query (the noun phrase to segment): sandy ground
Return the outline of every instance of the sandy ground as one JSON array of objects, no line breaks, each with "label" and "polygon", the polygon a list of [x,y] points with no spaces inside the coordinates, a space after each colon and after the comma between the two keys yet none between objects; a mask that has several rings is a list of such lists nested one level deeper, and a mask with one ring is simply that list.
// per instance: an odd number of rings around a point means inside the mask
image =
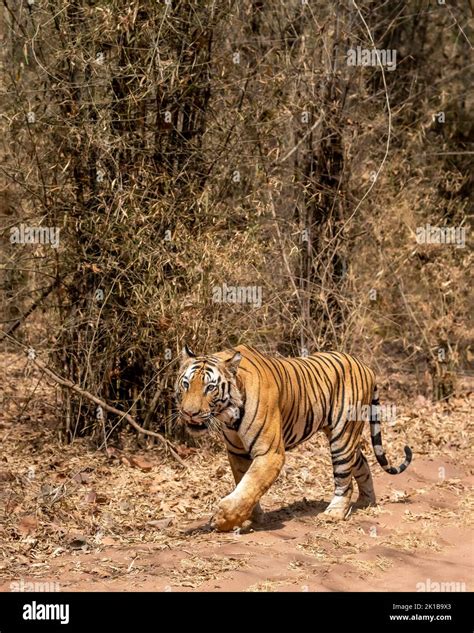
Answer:
[{"label": "sandy ground", "polygon": [[159,447],[136,451],[124,435],[121,447],[98,451],[85,439],[64,446],[58,442],[54,390],[25,368],[24,360],[10,356],[2,358],[9,368],[0,425],[0,591],[10,591],[15,583],[57,583],[58,590],[91,591],[395,591],[440,590],[436,583],[456,583],[444,587],[472,591],[473,540],[472,535],[473,500],[469,426],[473,399],[466,393],[449,403],[433,405],[420,396],[401,407],[398,424],[385,430],[385,448],[395,462],[401,461],[405,442],[413,447],[415,458],[407,472],[395,477],[383,473],[368,448],[379,506],[356,511],[343,523],[326,522],[322,513],[330,499],[332,487],[329,455],[325,438],[319,436],[289,454],[283,473],[264,498],[265,519],[259,527],[227,534],[215,533],[207,525],[217,501],[233,487],[224,452],[209,440],[196,450],[178,447],[187,466],[185,470]]}]

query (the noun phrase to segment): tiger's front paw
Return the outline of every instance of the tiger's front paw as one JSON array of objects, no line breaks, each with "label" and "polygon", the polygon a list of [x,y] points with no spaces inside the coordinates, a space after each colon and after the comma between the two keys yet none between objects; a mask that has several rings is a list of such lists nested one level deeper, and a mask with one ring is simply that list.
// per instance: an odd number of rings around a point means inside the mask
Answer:
[{"label": "tiger's front paw", "polygon": [[249,518],[253,507],[248,507],[239,500],[229,495],[221,500],[218,506],[218,508],[211,521],[211,526],[220,531],[230,531],[237,527],[241,527],[245,521]]}]

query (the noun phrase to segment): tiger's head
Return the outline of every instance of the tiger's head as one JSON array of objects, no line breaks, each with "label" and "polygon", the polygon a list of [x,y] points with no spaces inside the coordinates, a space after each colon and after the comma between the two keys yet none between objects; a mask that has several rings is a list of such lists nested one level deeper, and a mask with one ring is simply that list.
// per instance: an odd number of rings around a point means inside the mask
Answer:
[{"label": "tiger's head", "polygon": [[199,435],[209,430],[219,430],[223,424],[230,426],[239,418],[242,401],[242,396],[237,383],[237,370],[242,357],[240,353],[233,350],[225,360],[214,356],[197,356],[185,345],[182,352],[182,360],[175,386],[176,401],[181,422],[185,424],[187,431],[192,435]]}]

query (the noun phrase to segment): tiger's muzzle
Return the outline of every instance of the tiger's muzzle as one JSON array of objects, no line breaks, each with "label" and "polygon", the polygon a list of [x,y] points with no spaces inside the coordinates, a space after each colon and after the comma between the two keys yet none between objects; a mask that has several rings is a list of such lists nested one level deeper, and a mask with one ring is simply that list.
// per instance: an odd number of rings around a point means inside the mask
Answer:
[{"label": "tiger's muzzle", "polygon": [[186,426],[188,432],[193,435],[200,435],[208,430],[207,422],[210,417],[210,413],[206,413],[202,414],[191,413],[181,410],[180,415]]}]

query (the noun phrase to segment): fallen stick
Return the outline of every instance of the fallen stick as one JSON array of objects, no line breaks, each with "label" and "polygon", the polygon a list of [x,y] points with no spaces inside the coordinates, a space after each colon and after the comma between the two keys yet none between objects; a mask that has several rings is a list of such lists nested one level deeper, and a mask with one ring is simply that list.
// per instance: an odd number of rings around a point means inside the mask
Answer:
[{"label": "fallen stick", "polygon": [[[43,372],[58,384],[72,391],[102,407],[102,409],[119,416],[124,419],[137,431],[141,434],[147,435],[158,438],[170,451],[173,456],[184,468],[188,469],[188,467],[178,454],[171,443],[161,434],[157,432],[145,429],[136,422],[131,415],[112,406],[86,390],[81,388],[73,382],[58,375],[47,367],[44,363],[37,358],[34,350],[29,347],[28,354],[28,359],[32,362]],[[23,347],[25,347],[13,337],[9,336],[7,337]]]}]

